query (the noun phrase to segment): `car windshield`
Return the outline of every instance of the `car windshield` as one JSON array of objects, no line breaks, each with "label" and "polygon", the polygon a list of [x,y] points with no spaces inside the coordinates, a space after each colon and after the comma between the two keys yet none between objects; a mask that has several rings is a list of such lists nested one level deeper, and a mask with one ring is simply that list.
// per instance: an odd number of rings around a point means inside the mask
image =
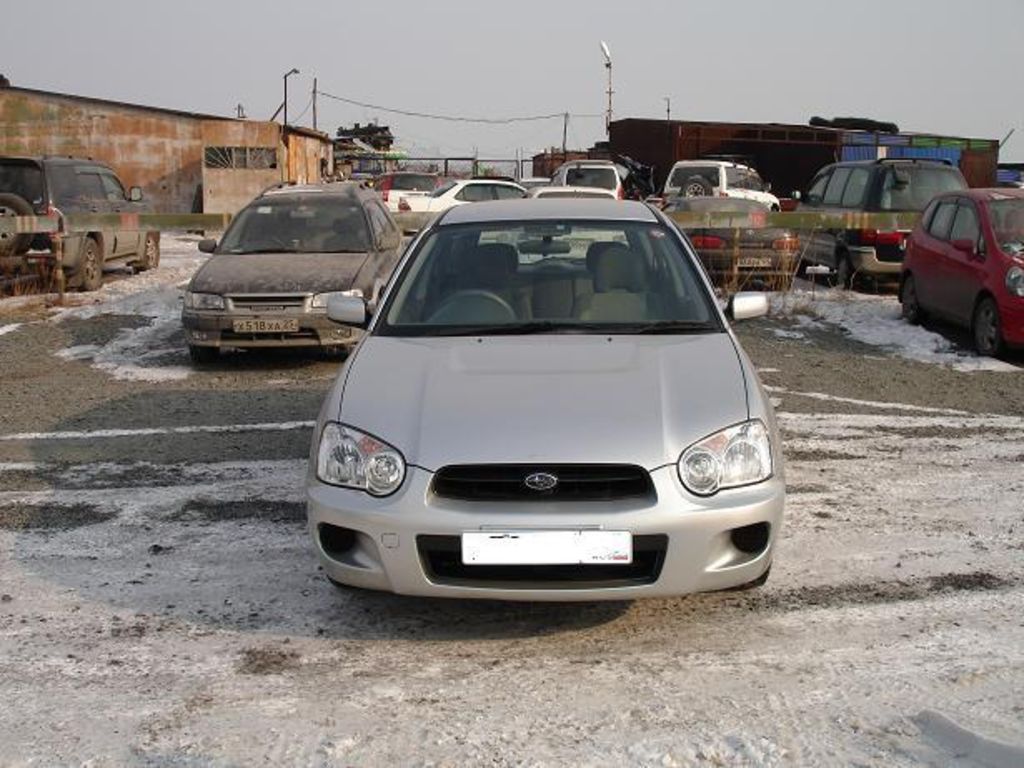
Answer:
[{"label": "car windshield", "polygon": [[1024,198],[1013,198],[1009,199],[991,201],[988,205],[993,229],[997,240],[1001,248],[1016,255],[1024,254]]},{"label": "car windshield", "polygon": [[554,333],[696,333],[722,330],[711,298],[677,236],[660,224],[637,222],[539,220],[535,221],[442,226],[431,231],[407,262],[375,330],[378,334],[396,336],[438,336]]},{"label": "car windshield", "polygon": [[679,166],[672,172],[669,183],[669,187],[684,188],[689,181],[702,182],[711,187],[718,187],[720,182],[720,168],[716,166]]},{"label": "car windshield", "polygon": [[937,166],[935,167],[911,165],[888,169],[884,178],[879,204],[880,210],[907,211],[923,211],[932,198],[942,193],[964,189],[967,185],[958,170],[952,167]]},{"label": "car windshield", "polygon": [[603,167],[574,167],[567,168],[565,186],[595,187],[613,190],[618,188],[618,174],[615,168],[611,166]]},{"label": "car windshield", "polygon": [[439,186],[431,193],[431,197],[440,197],[455,187],[457,184],[457,180],[450,180]]},{"label": "car windshield", "polygon": [[43,181],[42,172],[37,164],[29,162],[5,162],[0,164],[0,193],[8,193],[18,195],[30,204],[38,204],[43,202]]},{"label": "car windshield", "polygon": [[392,180],[391,189],[395,191],[430,191],[434,189],[437,183],[437,177],[430,174],[409,174],[396,174]]},{"label": "car windshield", "polygon": [[326,196],[320,198],[298,197],[262,198],[249,205],[235,218],[218,247],[218,252],[235,254],[298,252],[365,252],[369,250],[369,237],[366,220],[360,205],[334,196]]}]

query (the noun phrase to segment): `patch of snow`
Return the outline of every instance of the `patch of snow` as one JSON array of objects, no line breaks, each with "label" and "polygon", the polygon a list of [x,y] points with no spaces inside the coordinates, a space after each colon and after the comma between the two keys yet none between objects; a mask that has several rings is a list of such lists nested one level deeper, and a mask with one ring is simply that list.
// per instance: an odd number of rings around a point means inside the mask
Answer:
[{"label": "patch of snow", "polygon": [[780,329],[773,329],[771,333],[777,337],[785,339],[804,339],[806,338],[805,334],[799,331],[795,331]]},{"label": "patch of snow", "polygon": [[18,329],[23,324],[19,323],[13,323],[0,326],[0,336],[2,336],[12,332]]},{"label": "patch of snow", "polygon": [[[919,362],[944,365],[963,371],[1021,372],[1020,368],[1002,361],[978,356],[972,352],[961,349],[942,335],[919,326],[913,326],[902,319],[900,304],[895,296],[861,294],[851,291],[823,289],[814,292],[798,289],[786,294],[775,294],[772,298],[773,315],[791,318],[800,328],[821,327],[822,322],[841,327],[852,338],[863,343],[888,349],[900,357]],[[776,336],[795,332],[775,330]]]}]

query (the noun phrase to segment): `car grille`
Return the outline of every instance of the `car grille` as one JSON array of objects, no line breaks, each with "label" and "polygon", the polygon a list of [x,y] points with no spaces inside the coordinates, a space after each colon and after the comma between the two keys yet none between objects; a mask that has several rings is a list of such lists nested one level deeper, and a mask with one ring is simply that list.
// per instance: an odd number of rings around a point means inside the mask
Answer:
[{"label": "car grille", "polygon": [[663,567],[668,543],[667,534],[633,536],[633,561],[629,564],[523,565],[466,565],[462,564],[461,537],[449,535],[421,535],[417,537],[417,547],[426,577],[434,584],[502,589],[593,589],[638,586],[656,582]]},{"label": "car grille", "polygon": [[[649,475],[643,468],[631,465],[571,464],[533,465],[517,464],[495,464],[491,465],[457,465],[444,467],[435,475],[432,492],[439,497],[470,501],[607,501],[655,496],[654,489]],[[526,478],[536,473],[545,473],[557,477],[557,484],[549,490],[535,490],[527,486]]]},{"label": "car grille", "polygon": [[301,310],[305,307],[306,295],[242,295],[228,296],[234,309],[238,310],[263,313],[270,313],[296,310]]}]

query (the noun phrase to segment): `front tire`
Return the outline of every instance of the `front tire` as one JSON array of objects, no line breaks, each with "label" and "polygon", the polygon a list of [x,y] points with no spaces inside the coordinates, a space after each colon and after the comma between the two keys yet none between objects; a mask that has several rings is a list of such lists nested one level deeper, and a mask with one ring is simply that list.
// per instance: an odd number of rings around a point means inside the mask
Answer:
[{"label": "front tire", "polygon": [[145,235],[141,257],[135,264],[136,269],[140,272],[146,271],[158,267],[160,259],[160,253],[159,238],[157,233],[151,232]]},{"label": "front tire", "polygon": [[916,291],[916,284],[912,275],[908,274],[904,279],[903,283],[900,290],[901,314],[908,324],[914,325],[918,325],[924,320],[925,316],[924,312],[921,308],[918,299]]},{"label": "front tire", "polygon": [[220,350],[215,347],[207,347],[203,346],[189,345],[188,348],[190,358],[193,363],[197,365],[203,365],[213,363],[219,358]]},{"label": "front tire", "polygon": [[82,247],[82,252],[78,267],[78,285],[82,291],[91,292],[98,290],[102,286],[103,272],[103,254],[99,244],[93,237],[87,237]]},{"label": "front tire", "polygon": [[984,297],[975,308],[972,320],[972,333],[976,350],[982,356],[999,357],[1005,350],[1005,342],[1003,338],[998,308],[995,301],[990,297]]}]

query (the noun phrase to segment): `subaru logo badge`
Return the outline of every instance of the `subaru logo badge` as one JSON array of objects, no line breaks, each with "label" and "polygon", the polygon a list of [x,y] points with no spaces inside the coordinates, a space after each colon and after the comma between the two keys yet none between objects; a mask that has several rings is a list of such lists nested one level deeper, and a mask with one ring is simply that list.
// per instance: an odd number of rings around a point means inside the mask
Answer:
[{"label": "subaru logo badge", "polygon": [[524,481],[525,485],[532,490],[540,492],[548,491],[554,489],[558,483],[558,479],[555,475],[545,472],[536,472],[527,476]]}]

